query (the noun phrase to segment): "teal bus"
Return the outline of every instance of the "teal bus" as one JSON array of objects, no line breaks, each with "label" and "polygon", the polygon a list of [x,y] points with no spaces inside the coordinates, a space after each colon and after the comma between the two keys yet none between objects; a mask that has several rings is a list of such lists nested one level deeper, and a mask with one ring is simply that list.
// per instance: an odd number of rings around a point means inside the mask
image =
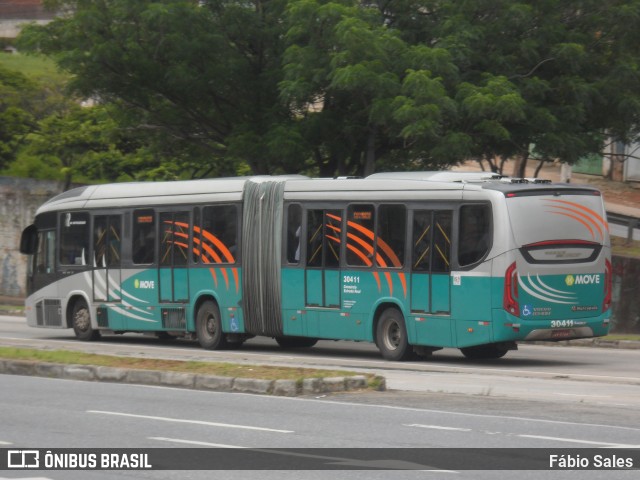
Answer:
[{"label": "teal bus", "polygon": [[611,298],[611,251],[604,205],[599,191],[589,187],[501,177],[482,173],[412,172],[376,174],[366,178],[315,179],[301,176],[263,176],[186,181],[112,184],[79,187],[52,198],[37,210],[34,223],[22,231],[21,252],[31,256],[27,284],[26,314],[28,326],[50,328],[72,328],[80,340],[96,340],[102,333],[149,332],[161,338],[193,337],[206,349],[237,348],[254,336],[272,337],[284,348],[311,347],[320,339],[374,342],[385,359],[401,360],[428,355],[443,348],[458,348],[467,358],[498,358],[517,347],[517,341],[553,341],[600,336],[608,333]]}]

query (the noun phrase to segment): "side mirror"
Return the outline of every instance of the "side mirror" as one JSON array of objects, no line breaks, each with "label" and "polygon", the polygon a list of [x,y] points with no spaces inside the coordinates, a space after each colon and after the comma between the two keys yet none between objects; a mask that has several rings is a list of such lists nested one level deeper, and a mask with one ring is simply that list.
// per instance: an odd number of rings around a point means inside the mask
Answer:
[{"label": "side mirror", "polygon": [[35,225],[30,225],[24,229],[21,236],[20,245],[20,253],[25,254],[32,255],[36,253],[38,244],[38,238],[37,229]]}]

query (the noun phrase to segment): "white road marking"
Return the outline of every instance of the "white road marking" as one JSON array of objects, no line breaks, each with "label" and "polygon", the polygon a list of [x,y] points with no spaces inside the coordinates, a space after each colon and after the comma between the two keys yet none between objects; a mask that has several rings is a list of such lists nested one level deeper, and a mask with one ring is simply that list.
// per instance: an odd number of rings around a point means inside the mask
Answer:
[{"label": "white road marking", "polygon": [[592,441],[577,439],[564,438],[558,437],[542,436],[521,434],[517,437],[528,438],[546,440],[562,442],[576,443],[581,444],[597,445],[610,447],[621,448],[635,448],[632,446],[623,444],[598,441]]},{"label": "white road marking", "polygon": [[611,396],[609,395],[597,395],[583,394],[563,393],[554,393],[555,395],[566,396],[580,397],[599,398],[611,398]]},{"label": "white road marking", "polygon": [[180,423],[184,423],[217,427],[241,429],[279,433],[294,433],[294,431],[267,428],[261,427],[242,425],[231,424],[193,420],[164,417],[141,415],[118,412],[88,410],[87,413],[118,416],[169,422]]},{"label": "white road marking", "polygon": [[0,445],[11,445],[14,443],[5,441],[0,441]]},{"label": "white road marking", "polygon": [[152,440],[169,442],[174,443],[186,444],[193,445],[204,446],[216,448],[248,448],[246,447],[233,445],[212,443],[199,441],[180,439],[171,438],[163,437],[148,437],[148,439]]},{"label": "white road marking", "polygon": [[[394,405],[374,404],[364,404],[353,402],[327,400],[291,397],[272,397],[275,399],[286,401],[294,401],[315,402],[356,407],[360,409],[367,408],[373,408],[426,413],[433,413],[456,416],[484,418],[495,418],[509,420],[532,422],[547,424],[572,425],[586,427],[594,427],[621,430],[640,431],[640,428],[622,426],[599,424],[583,423],[535,418],[489,414],[472,413],[420,408],[418,407],[407,407]],[[270,397],[265,397],[265,400]]]},{"label": "white road marking", "polygon": [[403,424],[403,426],[410,427],[414,427],[428,429],[444,430],[451,431],[458,431],[469,432],[473,430],[466,428],[461,428],[441,426],[434,425],[414,424]]}]

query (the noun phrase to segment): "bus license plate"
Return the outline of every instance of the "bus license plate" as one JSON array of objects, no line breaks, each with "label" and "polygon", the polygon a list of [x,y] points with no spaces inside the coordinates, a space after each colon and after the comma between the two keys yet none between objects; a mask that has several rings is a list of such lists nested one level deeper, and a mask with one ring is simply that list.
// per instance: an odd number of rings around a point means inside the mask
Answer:
[{"label": "bus license plate", "polygon": [[564,329],[562,330],[553,330],[551,333],[551,339],[567,338],[572,336],[572,330],[568,329]]}]

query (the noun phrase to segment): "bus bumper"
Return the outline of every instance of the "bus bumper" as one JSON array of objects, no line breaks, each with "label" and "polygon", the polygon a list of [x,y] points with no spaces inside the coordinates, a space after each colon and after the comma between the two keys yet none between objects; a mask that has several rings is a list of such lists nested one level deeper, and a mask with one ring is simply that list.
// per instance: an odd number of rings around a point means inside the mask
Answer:
[{"label": "bus bumper", "polygon": [[510,315],[503,310],[494,313],[493,324],[494,341],[520,340],[527,341],[557,341],[605,336],[609,333],[610,319],[610,313],[607,312],[595,317],[573,319],[567,320],[526,320]]}]

